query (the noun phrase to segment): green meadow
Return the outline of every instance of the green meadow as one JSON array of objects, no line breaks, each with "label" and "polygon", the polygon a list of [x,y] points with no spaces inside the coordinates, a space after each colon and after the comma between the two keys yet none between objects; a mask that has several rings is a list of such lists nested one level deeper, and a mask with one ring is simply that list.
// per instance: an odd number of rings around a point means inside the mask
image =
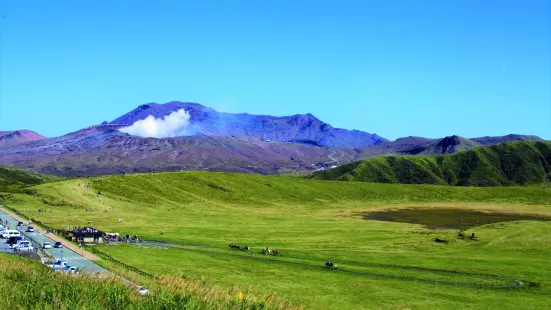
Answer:
[{"label": "green meadow", "polygon": [[[241,174],[196,172],[123,175],[62,181],[28,187],[17,193],[3,195],[6,204],[24,214],[60,229],[70,226],[86,226],[91,222],[97,229],[168,243],[100,245],[98,249],[128,264],[158,276],[167,275],[187,281],[200,281],[227,291],[235,286],[247,291],[273,294],[295,305],[318,309],[514,309],[541,309],[551,307],[551,271],[548,266],[551,255],[551,222],[543,220],[551,217],[551,188],[544,186],[516,187],[459,187],[326,181],[287,176],[268,176]],[[528,214],[536,218],[486,224],[481,214],[480,225],[467,228],[465,234],[475,233],[477,240],[457,238],[458,229],[431,229],[422,224],[367,220],[363,217],[372,212],[404,209],[465,210],[523,215]],[[251,247],[255,253],[230,250],[228,245],[233,242]],[[279,257],[262,255],[261,249],[267,247],[282,251]],[[322,267],[328,259],[339,265],[339,270],[328,270]],[[451,220],[447,214],[446,222],[461,221],[461,214]],[[521,281],[522,285],[512,288],[514,280]],[[91,191],[84,190],[85,183],[90,183]],[[434,242],[435,237],[449,242],[443,243]],[[37,212],[40,207],[54,212]]]}]

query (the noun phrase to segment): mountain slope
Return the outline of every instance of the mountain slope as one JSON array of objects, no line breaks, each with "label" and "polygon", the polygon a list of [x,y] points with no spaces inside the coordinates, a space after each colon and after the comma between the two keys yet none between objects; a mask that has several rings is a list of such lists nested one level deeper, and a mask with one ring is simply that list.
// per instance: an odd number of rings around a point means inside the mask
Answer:
[{"label": "mountain slope", "polygon": [[130,125],[151,115],[157,118],[161,118],[173,112],[184,109],[190,114],[190,123],[187,129],[188,135],[225,136],[231,136],[239,138],[301,143],[320,146],[343,148],[355,148],[378,144],[389,141],[377,135],[354,130],[335,128],[310,114],[278,117],[262,115],[223,113],[196,103],[174,102],[163,104],[151,103],[142,105],[130,112],[114,120],[108,124],[123,125]]},{"label": "mountain slope", "polygon": [[29,142],[38,141],[46,139],[45,137],[35,132],[28,130],[19,130],[15,131],[0,131],[0,148],[13,146]]},{"label": "mountain slope", "polygon": [[[9,168],[0,166],[0,191],[6,191],[8,192],[14,189],[16,189],[22,186],[43,184],[41,183],[58,180],[58,178],[52,176],[46,175],[42,175],[17,169]],[[0,201],[2,198],[0,194]]]},{"label": "mountain slope", "polygon": [[[332,159],[328,156],[336,153],[330,149],[295,143],[265,142],[259,140],[228,137],[191,136],[161,139],[134,137],[116,130],[120,126],[102,125],[88,128],[60,137],[7,149],[0,153],[0,163],[17,168],[31,168],[42,173],[60,176],[84,176],[119,173],[189,170],[204,170],[259,173],[264,174],[285,173],[297,171],[312,171]],[[342,162],[349,162],[353,160],[353,151],[339,151],[343,155],[338,159]]]},{"label": "mountain slope", "polygon": [[459,153],[433,156],[391,156],[371,158],[313,174],[311,178],[330,180],[417,184],[433,184],[467,186],[525,185],[545,182],[551,180],[551,142],[531,141],[523,142],[514,142],[475,148]]}]

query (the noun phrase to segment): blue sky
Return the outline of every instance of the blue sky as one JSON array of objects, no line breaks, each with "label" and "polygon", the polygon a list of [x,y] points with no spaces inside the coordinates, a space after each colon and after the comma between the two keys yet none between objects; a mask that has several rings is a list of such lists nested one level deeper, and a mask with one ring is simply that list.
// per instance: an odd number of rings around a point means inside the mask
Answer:
[{"label": "blue sky", "polygon": [[0,130],[30,129],[51,137],[60,135],[106,120],[110,121],[142,104],[150,102],[188,101],[201,103],[226,112],[247,112],[253,114],[290,115],[300,113],[311,113],[334,126],[376,133],[390,139],[406,136],[440,137],[455,134],[470,137],[513,133],[532,134],[551,140],[551,1],[404,0],[400,1],[206,1],[97,1],[1,1],[0,10]]}]

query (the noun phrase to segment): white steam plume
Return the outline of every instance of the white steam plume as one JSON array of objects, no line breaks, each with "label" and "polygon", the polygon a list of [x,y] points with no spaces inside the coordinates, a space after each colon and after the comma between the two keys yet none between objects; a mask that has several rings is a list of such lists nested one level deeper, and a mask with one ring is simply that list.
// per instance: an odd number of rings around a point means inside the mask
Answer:
[{"label": "white steam plume", "polygon": [[143,137],[166,138],[186,135],[186,130],[189,124],[190,115],[183,109],[171,113],[163,118],[156,118],[152,115],[150,115],[145,119],[136,121],[135,123],[130,126],[119,129],[119,131],[133,135]]}]

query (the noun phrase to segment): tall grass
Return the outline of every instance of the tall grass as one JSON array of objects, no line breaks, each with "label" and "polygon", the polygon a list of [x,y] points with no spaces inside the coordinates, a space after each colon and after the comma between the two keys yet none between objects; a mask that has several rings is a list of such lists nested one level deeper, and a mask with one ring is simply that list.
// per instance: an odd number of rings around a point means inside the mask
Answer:
[{"label": "tall grass", "polygon": [[273,295],[255,296],[245,290],[243,299],[239,299],[239,290],[236,286],[230,291],[225,292],[218,288],[200,281],[174,277],[163,277],[152,285],[152,293],[147,296],[140,296],[134,286],[126,284],[118,278],[93,275],[72,275],[53,271],[33,260],[0,254],[0,309],[150,309],[299,309]]}]

